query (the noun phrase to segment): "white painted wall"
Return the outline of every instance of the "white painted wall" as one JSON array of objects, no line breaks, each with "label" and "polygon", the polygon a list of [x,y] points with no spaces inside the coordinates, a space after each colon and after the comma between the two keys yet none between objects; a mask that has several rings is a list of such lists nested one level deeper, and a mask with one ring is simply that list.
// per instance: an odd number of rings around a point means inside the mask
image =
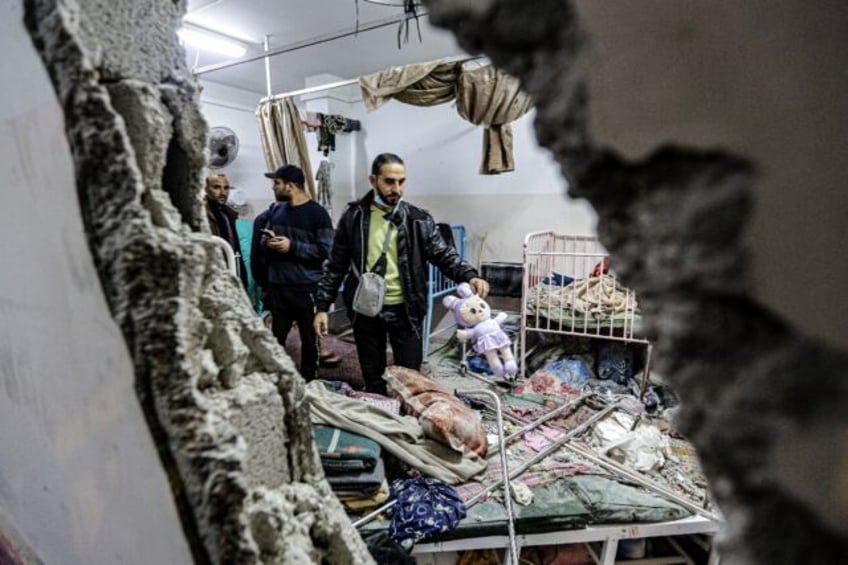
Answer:
[{"label": "white painted wall", "polygon": [[256,93],[202,80],[203,89],[200,96],[201,110],[210,128],[217,126],[226,126],[233,130],[239,138],[239,152],[232,164],[214,171],[227,174],[232,186],[243,190],[251,205],[247,212],[248,217],[260,213],[263,208],[256,210],[253,204],[257,202],[263,202],[272,198],[271,181],[263,176],[266,171],[266,166],[261,147],[258,123],[255,113],[262,95]]},{"label": "white painted wall", "polygon": [[[565,233],[590,234],[595,233],[595,214],[583,201],[573,201],[565,195],[566,183],[549,153],[538,146],[533,131],[533,111],[513,123],[515,163],[515,171],[496,175],[480,175],[483,129],[467,122],[459,116],[453,104],[422,108],[391,101],[372,113],[362,114],[366,130],[363,136],[364,153],[370,158],[356,172],[358,178],[366,179],[371,158],[382,151],[395,152],[406,161],[408,175],[406,199],[431,211],[437,221],[465,224],[469,238],[469,260],[521,262],[524,236],[530,231],[553,230]],[[367,180],[359,185],[359,195],[367,189]]]},{"label": "white painted wall", "polygon": [[[374,112],[367,113],[358,93],[358,87],[352,86],[301,97],[297,105],[308,110],[339,114],[362,121],[362,132],[336,135],[337,150],[326,157],[316,150],[317,141],[315,133],[306,133],[314,173],[323,158],[334,162],[334,219],[338,218],[346,203],[363,195],[369,188],[367,179],[373,157],[385,151],[397,153],[406,161],[408,174],[407,199],[429,210],[438,221],[465,224],[469,235],[469,257],[475,265],[478,261],[521,261],[524,236],[530,231],[553,230],[565,233],[595,234],[595,212],[582,201],[573,201],[565,195],[566,183],[549,153],[538,146],[533,131],[533,112],[513,123],[516,171],[494,176],[480,175],[483,129],[461,119],[453,104],[423,108],[390,101]],[[263,210],[272,197],[263,185],[262,190],[250,190],[253,211]],[[317,75],[307,80],[306,86],[336,82],[339,77]],[[204,104],[203,110],[210,122],[223,114],[220,108]],[[257,124],[253,119],[244,125],[258,134]],[[233,124],[238,123],[239,113],[234,111],[229,115]],[[256,159],[240,154],[237,163],[243,157],[248,165]]]},{"label": "white painted wall", "polygon": [[0,168],[3,172],[4,219],[0,224],[0,366],[0,523],[17,531],[45,563],[81,564],[104,563],[187,563],[192,562],[167,482],[133,388],[134,374],[122,337],[109,314],[86,243],[74,185],[74,173],[63,129],[63,117],[44,69],[23,27],[20,1],[0,0],[0,41],[4,55],[0,60],[2,104],[0,110]]}]

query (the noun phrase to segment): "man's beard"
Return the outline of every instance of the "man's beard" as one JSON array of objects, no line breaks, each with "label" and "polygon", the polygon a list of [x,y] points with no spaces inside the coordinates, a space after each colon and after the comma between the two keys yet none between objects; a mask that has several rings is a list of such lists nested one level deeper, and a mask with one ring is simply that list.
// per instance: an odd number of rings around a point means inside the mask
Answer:
[{"label": "man's beard", "polygon": [[290,202],[291,200],[291,195],[287,193],[278,193],[276,196],[277,200],[281,202]]},{"label": "man's beard", "polygon": [[376,201],[378,205],[382,204],[389,207],[393,207],[397,204],[400,199],[400,195],[384,195],[375,189],[376,197]]}]

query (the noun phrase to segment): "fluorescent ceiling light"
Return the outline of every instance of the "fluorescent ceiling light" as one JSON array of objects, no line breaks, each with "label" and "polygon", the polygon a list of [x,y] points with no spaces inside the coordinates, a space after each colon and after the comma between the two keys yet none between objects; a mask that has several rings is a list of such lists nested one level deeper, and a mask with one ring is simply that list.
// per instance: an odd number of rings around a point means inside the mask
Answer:
[{"label": "fluorescent ceiling light", "polygon": [[231,57],[238,58],[244,56],[247,51],[247,47],[233,40],[228,39],[206,32],[185,27],[183,27],[177,31],[179,37],[184,43],[197,48]]}]

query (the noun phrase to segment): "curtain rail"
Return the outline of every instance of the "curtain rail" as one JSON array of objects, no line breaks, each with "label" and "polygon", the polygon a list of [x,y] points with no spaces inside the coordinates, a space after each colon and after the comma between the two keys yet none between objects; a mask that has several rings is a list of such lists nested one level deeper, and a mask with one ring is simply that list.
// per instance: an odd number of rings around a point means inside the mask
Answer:
[{"label": "curtain rail", "polygon": [[[255,55],[251,55],[225,62],[209,65],[196,69],[193,74],[199,76],[243,64],[260,60],[266,57],[270,57],[330,42],[361,33],[400,23],[405,21],[405,16],[395,16],[371,22],[329,34],[309,39],[272,49]],[[417,17],[427,17],[429,12],[419,13]]]},{"label": "curtain rail", "polygon": [[[305,88],[264,97],[260,100],[260,104],[265,102],[278,100],[284,98],[314,93],[333,89],[351,85],[358,83],[359,78],[354,78]],[[446,58],[442,61],[446,63],[455,62],[466,62],[478,60],[487,58],[484,56],[459,56]]]}]

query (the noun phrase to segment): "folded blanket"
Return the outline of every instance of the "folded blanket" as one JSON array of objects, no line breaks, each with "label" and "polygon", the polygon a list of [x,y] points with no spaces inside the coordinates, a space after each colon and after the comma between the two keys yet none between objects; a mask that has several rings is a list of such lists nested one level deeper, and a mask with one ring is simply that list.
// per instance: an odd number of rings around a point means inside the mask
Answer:
[{"label": "folded blanket", "polygon": [[385,471],[382,459],[380,459],[371,471],[359,473],[349,473],[342,475],[327,475],[327,479],[333,491],[338,497],[353,498],[365,498],[373,496],[378,492],[385,479]]},{"label": "folded blanket", "polygon": [[378,507],[388,500],[390,492],[388,482],[384,479],[376,492],[368,497],[349,497],[337,494],[338,497],[347,510],[356,512],[368,510]]},{"label": "folded blanket", "polygon": [[327,474],[353,473],[370,472],[374,470],[381,456],[381,447],[374,441],[361,435],[330,426],[315,425],[312,430],[314,439],[318,447],[322,465]]}]

